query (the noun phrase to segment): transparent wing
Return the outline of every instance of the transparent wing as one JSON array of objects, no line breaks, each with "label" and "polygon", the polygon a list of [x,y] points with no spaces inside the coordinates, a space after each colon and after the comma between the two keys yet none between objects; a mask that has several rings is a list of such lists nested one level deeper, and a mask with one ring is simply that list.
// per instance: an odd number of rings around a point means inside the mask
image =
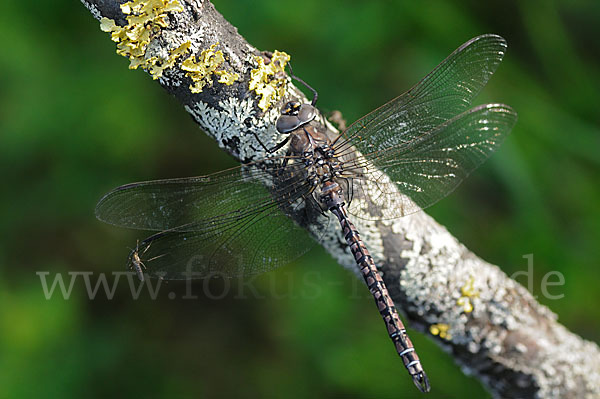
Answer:
[{"label": "transparent wing", "polygon": [[136,251],[150,275],[168,279],[201,278],[218,273],[223,276],[230,277],[260,273],[282,265],[300,256],[315,244],[303,228],[317,226],[316,231],[324,231],[328,222],[312,199],[310,186],[307,182],[303,164],[290,157],[285,168],[281,167],[281,160],[267,160],[202,177],[162,180],[130,184],[117,188],[103,197],[97,205],[96,215],[101,220],[115,225],[160,232],[143,241],[130,256]]},{"label": "transparent wing", "polygon": [[[518,116],[510,107],[500,104],[488,104],[473,108],[444,123],[428,133],[416,138],[409,142],[404,142],[383,150],[360,155],[344,163],[344,172],[352,181],[353,199],[349,206],[349,212],[361,218],[374,219],[387,219],[396,218],[419,211],[433,204],[453,191],[467,175],[487,159],[491,153],[499,147],[516,122]],[[372,217],[365,215],[363,198],[372,198],[376,206],[385,212],[382,216]]]},{"label": "transparent wing", "polygon": [[[158,233],[144,240],[138,247],[138,253],[143,253],[143,261],[149,276],[171,280],[204,278],[218,276],[227,278],[252,275],[265,272],[286,264],[308,251],[315,243],[308,233],[283,212],[277,209],[273,209],[273,205],[239,218],[220,219],[218,223],[210,223],[191,231],[175,229]],[[312,200],[298,201],[292,210],[304,220],[311,220],[319,226],[318,231],[325,231],[330,220],[321,214]]]},{"label": "transparent wing", "polygon": [[203,223],[221,218],[239,217],[259,211],[274,204],[284,203],[300,196],[308,189],[302,164],[292,162],[284,168],[281,167],[283,159],[276,158],[245,165],[206,176],[151,181],[128,184],[117,188],[105,195],[96,206],[96,216],[101,221],[122,227],[146,230],[161,231],[175,228],[202,229]]},{"label": "transparent wing", "polygon": [[501,61],[507,48],[506,41],[500,36],[489,34],[471,39],[456,50],[415,86],[407,92],[383,105],[352,124],[332,146],[339,156],[352,151],[353,146],[364,154],[386,149],[404,143],[412,141],[424,134],[433,131],[436,127],[468,109],[473,99],[485,85]]}]

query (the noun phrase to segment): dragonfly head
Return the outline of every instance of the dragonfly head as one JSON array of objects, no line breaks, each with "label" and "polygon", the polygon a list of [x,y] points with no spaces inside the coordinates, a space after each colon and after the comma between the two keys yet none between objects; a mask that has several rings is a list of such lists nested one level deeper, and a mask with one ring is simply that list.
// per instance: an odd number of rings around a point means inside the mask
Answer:
[{"label": "dragonfly head", "polygon": [[277,121],[276,126],[277,130],[281,133],[289,133],[301,126],[313,120],[316,116],[316,108],[310,104],[302,104],[297,101],[290,101],[284,105],[281,111],[281,114]]}]

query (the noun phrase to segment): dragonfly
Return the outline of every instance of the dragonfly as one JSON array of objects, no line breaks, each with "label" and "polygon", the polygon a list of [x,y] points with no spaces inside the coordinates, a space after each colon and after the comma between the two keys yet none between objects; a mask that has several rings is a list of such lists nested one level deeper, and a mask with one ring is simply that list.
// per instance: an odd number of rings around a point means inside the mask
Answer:
[{"label": "dragonfly", "polygon": [[[501,36],[489,34],[473,38],[462,45],[410,90],[359,119],[338,136],[330,138],[316,108],[316,90],[311,104],[293,100],[285,104],[276,123],[276,129],[285,139],[268,151],[272,153],[286,146],[285,155],[271,155],[261,160],[206,176],[150,181],[123,185],[106,194],[96,206],[96,215],[100,220],[118,226],[155,232],[138,244],[129,256],[129,265],[139,273],[167,280],[206,278],[217,276],[229,278],[259,274],[284,265],[304,254],[330,228],[329,219],[336,221],[368,289],[372,294],[396,350],[418,389],[425,393],[430,390],[429,380],[375,263],[353,222],[352,217],[375,220],[394,219],[417,212],[433,204],[453,191],[464,178],[490,156],[501,144],[516,122],[517,115],[513,109],[504,104],[487,104],[471,107],[471,103],[495,71],[505,54],[507,43]],[[365,199],[370,199],[376,210],[378,204],[388,203],[385,214],[374,213]],[[141,270],[140,253],[148,259]],[[306,233],[307,228],[317,240]]]}]

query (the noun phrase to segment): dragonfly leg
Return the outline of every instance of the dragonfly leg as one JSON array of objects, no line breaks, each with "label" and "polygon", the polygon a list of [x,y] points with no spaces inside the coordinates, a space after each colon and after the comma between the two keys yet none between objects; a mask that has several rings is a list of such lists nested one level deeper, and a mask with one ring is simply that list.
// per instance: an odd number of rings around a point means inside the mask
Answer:
[{"label": "dragonfly leg", "polygon": [[291,136],[286,137],[283,141],[279,143],[270,149],[265,146],[263,142],[259,139],[258,135],[254,132],[253,133],[253,134],[259,143],[267,153],[271,154],[275,152],[287,144],[291,137]]},{"label": "dragonfly leg", "polygon": [[282,165],[282,168],[285,168],[287,166],[289,159],[289,157],[292,153],[292,151],[288,149],[288,151],[286,153],[284,161]]}]

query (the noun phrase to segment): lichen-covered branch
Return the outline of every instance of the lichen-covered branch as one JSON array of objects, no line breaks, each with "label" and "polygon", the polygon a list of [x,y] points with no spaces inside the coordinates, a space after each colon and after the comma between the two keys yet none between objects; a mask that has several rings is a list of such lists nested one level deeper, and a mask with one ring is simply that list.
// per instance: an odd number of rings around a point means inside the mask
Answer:
[{"label": "lichen-covered branch", "polygon": [[[386,222],[355,221],[381,270],[394,300],[415,328],[427,334],[453,355],[465,372],[479,377],[497,398],[600,398],[600,351],[597,345],[586,341],[565,329],[550,310],[536,302],[530,293],[503,273],[499,268],[484,261],[472,253],[425,212]],[[178,99],[206,133],[215,139],[220,147],[243,162],[260,159],[266,155],[262,143],[270,148],[281,140],[274,126],[283,102],[293,98],[305,100],[283,72],[288,56],[284,53],[263,53],[247,43],[207,0],[136,0],[126,3],[115,0],[81,0],[116,44],[118,53],[129,58],[131,68],[142,68]],[[332,229],[321,238],[326,248],[341,265],[354,270],[356,266],[338,230]],[[422,359],[426,368],[428,359]]]}]

